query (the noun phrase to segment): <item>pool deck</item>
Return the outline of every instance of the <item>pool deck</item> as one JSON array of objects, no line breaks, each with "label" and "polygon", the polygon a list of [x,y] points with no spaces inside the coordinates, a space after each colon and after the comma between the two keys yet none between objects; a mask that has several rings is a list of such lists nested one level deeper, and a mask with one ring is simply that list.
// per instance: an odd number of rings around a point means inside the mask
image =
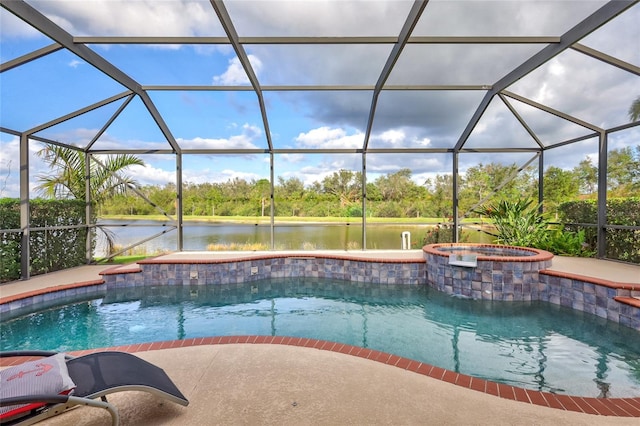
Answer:
[{"label": "pool deck", "polygon": [[[280,425],[391,424],[474,424],[511,425],[550,424],[569,425],[636,424],[640,415],[640,398],[611,399],[580,398],[523,390],[480,380],[368,349],[308,339],[256,336],[230,337],[226,336],[126,346],[115,349],[133,352],[165,369],[190,401],[188,408],[167,403],[145,394],[128,392],[113,395],[110,399],[119,409],[123,425],[242,424]],[[622,283],[640,284],[640,266],[602,260],[555,257],[551,269],[569,276],[584,276]],[[0,286],[0,301],[27,293],[36,293],[49,290],[53,287],[100,280],[100,272],[112,267],[91,265],[48,274]],[[78,424],[91,425],[109,424],[109,415],[99,410],[83,407],[43,423],[54,425]],[[377,259],[422,260],[421,250],[412,251],[312,252],[332,256]],[[182,260],[236,259],[259,255],[273,255],[275,252],[230,253],[185,252],[164,255],[173,261]]]}]

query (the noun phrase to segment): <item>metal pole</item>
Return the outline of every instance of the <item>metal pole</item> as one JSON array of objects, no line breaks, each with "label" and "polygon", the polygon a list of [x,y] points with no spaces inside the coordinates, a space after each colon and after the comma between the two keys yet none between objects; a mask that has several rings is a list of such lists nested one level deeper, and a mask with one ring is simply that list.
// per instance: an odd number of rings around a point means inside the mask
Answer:
[{"label": "metal pole", "polygon": [[28,138],[27,134],[22,133],[20,136],[20,216],[21,238],[21,279],[26,280],[30,278],[30,210],[29,187],[29,159]]},{"label": "metal pole", "polygon": [[607,168],[608,143],[607,132],[601,131],[599,139],[599,150],[598,173],[598,199],[597,222],[597,258],[604,258],[606,255],[606,233],[605,226],[607,222],[606,213],[607,191]]},{"label": "metal pole", "polygon": [[270,152],[270,249],[275,251],[275,222],[274,217],[275,213],[274,184],[275,186],[274,179],[275,181],[274,172],[274,154],[272,150]]},{"label": "metal pole", "polygon": [[540,205],[540,213],[542,213],[542,204],[544,201],[544,151],[540,151],[539,159],[538,164],[538,201]]},{"label": "metal pole", "polygon": [[363,152],[362,155],[362,214],[362,235],[361,239],[362,243],[362,250],[366,250],[366,220],[367,204],[366,181],[366,152]]},{"label": "metal pole", "polygon": [[453,151],[452,170],[453,174],[452,179],[452,203],[453,225],[453,242],[459,242],[458,223],[458,165],[459,155],[458,151]]},{"label": "metal pole", "polygon": [[176,187],[177,191],[176,206],[177,228],[177,251],[183,251],[184,246],[183,233],[183,202],[182,171],[182,152],[176,152]]},{"label": "metal pole", "polygon": [[91,173],[90,164],[91,166],[91,153],[85,152],[84,160],[85,174],[84,178],[85,180],[85,210],[86,240],[85,244],[86,254],[85,253],[87,265],[92,261],[92,229],[91,225],[92,217],[92,208],[91,185],[90,181]]}]

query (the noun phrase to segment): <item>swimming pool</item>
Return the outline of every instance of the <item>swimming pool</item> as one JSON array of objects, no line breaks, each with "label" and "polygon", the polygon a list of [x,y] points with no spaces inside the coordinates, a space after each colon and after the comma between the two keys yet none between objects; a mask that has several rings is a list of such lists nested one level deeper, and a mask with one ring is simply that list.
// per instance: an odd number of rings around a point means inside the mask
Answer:
[{"label": "swimming pool", "polygon": [[258,280],[252,283],[230,285],[141,287],[111,290],[103,297],[49,309],[5,322],[0,329],[2,350],[29,349],[75,350],[147,342],[219,335],[273,335],[307,337],[350,344],[392,353],[469,375],[525,388],[582,396],[630,397],[640,395],[640,333],[597,317],[542,302],[520,302],[502,303],[455,298],[424,286],[405,286],[308,279]]}]

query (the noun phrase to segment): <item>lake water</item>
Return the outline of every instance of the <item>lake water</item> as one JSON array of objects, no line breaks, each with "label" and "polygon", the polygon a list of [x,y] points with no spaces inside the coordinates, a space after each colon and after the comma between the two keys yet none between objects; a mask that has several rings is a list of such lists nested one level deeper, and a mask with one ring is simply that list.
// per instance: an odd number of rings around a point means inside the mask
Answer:
[{"label": "lake water", "polygon": [[[276,223],[274,230],[275,250],[353,250],[362,248],[362,224],[311,224],[307,223],[293,224],[289,223],[281,224]],[[271,239],[271,230],[269,225],[193,222],[185,222],[183,229],[183,250],[194,251],[207,250],[211,244],[227,245],[232,244],[263,244],[269,250]],[[366,224],[367,249],[387,250],[392,249],[402,249],[402,232],[409,232],[412,250],[422,247],[423,239],[433,225],[413,225]],[[123,221],[109,220],[98,223],[118,225],[106,227],[114,236],[117,246],[125,247],[164,231],[168,231],[167,222],[143,220]],[[141,245],[137,252],[151,254],[160,251],[173,251],[177,249],[177,231],[173,230],[159,237],[150,240]],[[485,235],[475,231],[469,234],[471,242],[490,242]],[[104,255],[104,244],[99,241],[96,255]]]}]

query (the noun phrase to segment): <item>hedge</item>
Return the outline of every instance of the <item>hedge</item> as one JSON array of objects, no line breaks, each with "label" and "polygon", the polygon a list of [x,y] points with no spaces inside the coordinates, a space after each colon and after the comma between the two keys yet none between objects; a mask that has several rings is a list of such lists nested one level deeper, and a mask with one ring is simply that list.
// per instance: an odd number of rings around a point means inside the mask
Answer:
[{"label": "hedge", "polygon": [[[597,242],[597,200],[583,200],[562,203],[559,207],[561,218],[564,223],[568,223],[567,228],[576,231],[581,229],[585,231],[586,243],[595,249]],[[614,229],[606,228],[606,250],[605,257],[632,263],[640,263],[640,230]],[[640,197],[629,197],[627,198],[615,198],[607,200],[606,211],[606,225],[640,226]],[[573,224],[591,224],[594,226],[572,225]]]},{"label": "hedge", "polygon": [[[86,263],[86,244],[87,228],[81,228],[56,229],[41,231],[30,231],[30,244],[31,262],[29,266],[31,275],[36,275],[81,265]],[[53,200],[35,199],[30,201],[31,228],[62,227],[81,225],[85,224],[85,201],[73,200]],[[21,232],[0,232],[0,283],[21,278]],[[0,230],[20,229],[20,201],[16,199],[2,198],[0,202]]]}]

